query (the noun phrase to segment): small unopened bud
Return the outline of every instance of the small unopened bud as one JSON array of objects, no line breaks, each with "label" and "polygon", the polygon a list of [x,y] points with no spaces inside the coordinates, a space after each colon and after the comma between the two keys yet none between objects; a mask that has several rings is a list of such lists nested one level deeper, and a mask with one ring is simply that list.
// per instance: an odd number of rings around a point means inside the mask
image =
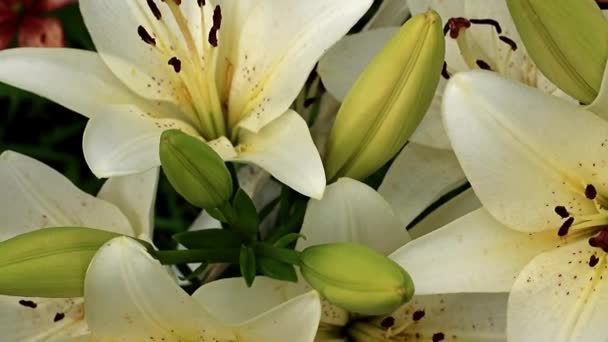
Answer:
[{"label": "small unopened bud", "polygon": [[528,52],[533,60],[546,77],[567,94],[586,104],[591,103],[597,95],[601,84],[608,53],[608,24],[594,0],[507,0],[507,4],[518,31]]},{"label": "small unopened bud", "polygon": [[202,141],[178,130],[167,130],[161,135],[160,150],[160,158],[163,170],[169,181],[177,192],[192,204],[200,208],[213,209],[221,206],[230,199],[233,190],[231,176],[223,160],[212,148]]},{"label": "small unopened bud", "polygon": [[70,227],[40,229],[0,242],[0,294],[5,295],[33,297],[62,298],[78,297],[83,295],[83,288],[86,271],[93,256],[102,245],[113,238],[121,235],[112,232],[94,229]]},{"label": "small unopened bud", "polygon": [[327,179],[333,181],[340,177],[348,177],[361,180],[375,172],[398,153],[419,124],[431,103],[440,78],[445,52],[445,46],[440,17],[433,10],[411,18],[403,26],[370,63],[359,77],[345,99],[339,111],[328,142],[325,163]]},{"label": "small unopened bud", "polygon": [[390,313],[411,299],[415,290],[411,278],[403,268],[387,257],[367,247],[351,243],[336,243],[309,247],[302,252],[300,269],[303,276],[313,288],[320,292],[328,301],[348,311],[366,315],[378,315]]}]

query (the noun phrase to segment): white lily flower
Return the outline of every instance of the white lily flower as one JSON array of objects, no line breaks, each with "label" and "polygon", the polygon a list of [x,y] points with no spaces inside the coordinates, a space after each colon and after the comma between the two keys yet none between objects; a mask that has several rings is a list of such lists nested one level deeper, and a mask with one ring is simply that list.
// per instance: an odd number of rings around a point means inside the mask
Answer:
[{"label": "white lily flower", "polygon": [[[0,240],[6,240],[21,234],[41,228],[63,226],[74,226],[103,229],[147,240],[151,239],[153,226],[152,221],[158,175],[158,168],[136,175],[112,178],[106,181],[96,198],[76,188],[68,179],[49,167],[31,158],[8,150],[0,155],[0,216],[2,220],[2,229],[0,233]],[[46,341],[82,335],[88,331],[88,327],[84,320],[84,308],[82,298],[63,299],[27,298],[0,296],[0,334],[5,341]]]},{"label": "white lily flower", "polygon": [[[399,155],[388,172],[378,192],[388,200],[405,225],[409,225],[423,210],[447,193],[466,184],[466,179],[453,153],[441,120],[441,102],[447,79],[455,73],[488,66],[495,72],[558,96],[565,95],[543,77],[528,56],[513,23],[506,5],[502,0],[477,1],[473,0],[407,0],[412,16],[431,9],[437,11],[442,18],[446,28],[446,65],[433,101],[422,122],[410,139],[409,143]],[[319,62],[319,72],[328,91],[341,101],[361,72],[397,30],[397,27],[383,27],[348,36],[339,41]],[[414,196],[418,201],[410,201]]]},{"label": "white lily flower", "polygon": [[312,197],[322,197],[325,181],[321,160],[312,141],[306,124],[300,116],[288,109],[317,60],[325,50],[346,33],[371,5],[371,0],[306,1],[288,0],[146,1],[126,0],[82,0],[80,4],[82,15],[99,53],[68,49],[15,49],[0,53],[0,81],[38,93],[90,118],[84,136],[83,146],[85,157],[95,176],[104,177],[135,173],[159,165],[158,148],[160,134],[167,128],[177,128],[210,142],[226,160],[257,164],[299,192]]},{"label": "white lily flower", "polygon": [[[361,317],[324,301],[320,326],[315,341],[322,342],[354,341],[359,342],[402,341],[416,338],[434,341],[451,340],[455,338],[462,340],[499,341],[505,338],[505,320],[507,294],[447,294],[441,295],[415,296],[411,301],[391,315],[372,317]],[[300,250],[308,246],[336,242],[354,242],[366,245],[381,253],[388,255],[409,241],[409,235],[393,212],[389,204],[371,188],[355,180],[343,178],[328,186],[323,200],[310,200],[301,234],[306,235],[306,240],[300,240],[296,249]],[[260,301],[254,306],[247,306],[243,309],[241,319],[252,317],[305,291],[308,287],[300,276],[300,283],[294,284],[268,279],[258,282],[257,277],[252,290]],[[235,283],[230,295],[214,298],[209,295],[205,296],[206,304],[213,308],[212,312],[227,312],[230,305],[222,309],[224,301],[231,301],[232,305],[241,307],[247,293],[243,281]],[[205,286],[226,287],[222,280]],[[461,210],[452,208],[454,212]]]},{"label": "white lily flower", "polygon": [[397,252],[398,259],[428,293],[445,292],[491,292],[511,290],[508,308],[508,338],[513,341],[603,341],[608,332],[603,320],[608,288],[604,276],[607,269],[608,231],[605,227],[608,222],[606,155],[608,123],[604,119],[608,113],[606,98],[606,74],[600,96],[590,107],[584,108],[517,83],[499,77],[492,73],[478,71],[457,74],[448,84],[444,99],[444,121],[455,151],[483,207],[443,228],[421,238]]},{"label": "white lily flower", "polygon": [[[91,262],[85,280],[85,304],[86,320],[90,328],[89,341],[210,341],[227,342],[232,341],[255,342],[278,341],[312,342],[321,314],[321,307],[318,295],[314,290],[282,303],[277,304],[262,302],[260,298],[252,295],[254,290],[235,291],[237,284],[244,283],[240,278],[223,280],[220,287],[214,283],[200,288],[191,296],[182,290],[159,262],[150,256],[142,245],[129,238],[121,237],[112,240],[99,250]],[[261,312],[249,316],[251,306],[264,306]],[[233,296],[240,296],[241,301],[236,306],[232,300],[224,300]],[[265,282],[266,278],[260,277],[255,282]]]}]

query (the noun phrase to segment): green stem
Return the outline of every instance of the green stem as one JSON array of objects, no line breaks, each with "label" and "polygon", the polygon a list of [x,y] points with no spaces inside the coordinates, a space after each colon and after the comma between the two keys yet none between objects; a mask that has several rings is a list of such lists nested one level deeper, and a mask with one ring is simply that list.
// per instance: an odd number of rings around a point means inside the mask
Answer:
[{"label": "green stem", "polygon": [[180,264],[201,262],[202,263],[218,263],[222,262],[231,263],[238,263],[240,253],[240,249],[236,248],[229,249],[200,249],[180,250],[158,251],[152,255],[164,265]]}]

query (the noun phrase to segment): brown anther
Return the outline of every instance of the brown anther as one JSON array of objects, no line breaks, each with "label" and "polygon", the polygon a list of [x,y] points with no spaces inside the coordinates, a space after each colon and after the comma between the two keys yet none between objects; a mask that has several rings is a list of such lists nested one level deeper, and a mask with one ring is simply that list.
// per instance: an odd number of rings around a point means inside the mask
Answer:
[{"label": "brown anther", "polygon": [[455,18],[451,18],[449,19],[444,27],[444,33],[445,35],[448,31],[450,33],[450,37],[454,39],[457,39],[460,33],[460,31],[468,28],[471,26],[471,22],[467,19],[462,17],[457,17]]},{"label": "brown anther", "polygon": [[574,219],[573,217],[569,217],[566,221],[564,221],[558,231],[558,236],[562,237],[568,234],[568,232],[574,221]]},{"label": "brown anther", "polygon": [[220,30],[222,21],[222,16],[221,7],[218,5],[216,5],[213,15],[213,28],[217,30]]},{"label": "brown anther", "polygon": [[479,68],[485,70],[492,70],[489,64],[486,62],[482,60],[476,60],[476,63]]},{"label": "brown anther", "polygon": [[516,51],[518,47],[516,43],[511,39],[509,37],[503,36],[499,36],[499,39],[503,42],[510,46],[510,48],[514,51]]},{"label": "brown anther", "polygon": [[433,334],[432,339],[433,342],[439,342],[444,340],[445,338],[445,334],[440,332],[438,333]]},{"label": "brown anther", "polygon": [[137,30],[138,34],[143,41],[148,44],[154,46],[156,45],[156,41],[147,31],[144,27],[140,25]]},{"label": "brown anther", "polygon": [[217,35],[218,31],[215,27],[212,27],[209,32],[208,39],[209,44],[214,47],[217,47],[218,45],[218,39]]},{"label": "brown anther", "polygon": [[382,327],[387,329],[395,325],[395,321],[394,317],[390,316],[387,316],[387,317],[383,319],[380,323],[380,324]]},{"label": "brown anther", "polygon": [[608,229],[606,228],[602,230],[601,230],[598,235],[589,239],[588,242],[591,247],[594,247],[602,249],[603,251],[608,253]]},{"label": "brown anther", "polygon": [[566,208],[563,206],[556,206],[554,209],[555,213],[559,215],[560,217],[564,219],[569,217],[570,215]]},{"label": "brown anther", "polygon": [[169,59],[168,64],[172,66],[173,67],[175,72],[178,73],[181,71],[181,60],[180,60],[176,57],[171,57],[173,58]]},{"label": "brown anther", "polygon": [[152,13],[158,21],[162,19],[162,15],[154,0],[147,0],[148,7],[149,7]]},{"label": "brown anther", "polygon": [[590,184],[586,186],[585,191],[585,195],[588,199],[593,200],[597,197],[597,191],[595,187],[591,184]]},{"label": "brown anther", "polygon": [[413,313],[412,318],[414,321],[418,321],[424,317],[425,315],[425,311],[423,310],[418,310]]}]

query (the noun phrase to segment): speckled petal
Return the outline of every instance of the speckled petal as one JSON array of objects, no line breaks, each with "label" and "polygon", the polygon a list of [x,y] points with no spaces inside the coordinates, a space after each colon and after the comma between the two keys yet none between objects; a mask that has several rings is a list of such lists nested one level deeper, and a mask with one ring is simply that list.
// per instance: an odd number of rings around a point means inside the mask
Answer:
[{"label": "speckled petal", "polygon": [[414,281],[417,294],[469,293],[480,292],[507,292],[524,266],[538,254],[567,243],[567,239],[560,239],[552,232],[530,234],[514,231],[504,226],[491,217],[484,209],[479,209],[443,227],[412,241],[389,256],[407,270]]},{"label": "speckled petal", "polygon": [[527,232],[550,230],[557,232],[564,219],[555,212],[557,206],[564,206],[575,219],[575,228],[580,216],[597,214],[594,202],[586,198],[585,189],[589,184],[593,185],[599,194],[608,193],[608,161],[605,157],[608,150],[608,122],[581,107],[575,106],[562,99],[547,95],[536,89],[502,78],[495,73],[484,71],[472,71],[455,75],[449,82],[444,95],[443,110],[445,126],[459,161],[469,181],[486,209],[498,220],[510,228]]},{"label": "speckled petal", "polygon": [[150,256],[142,245],[129,238],[123,237],[111,240],[96,253],[87,272],[84,291],[86,320],[93,335],[101,338],[130,341],[158,341],[201,340],[217,338],[221,341],[235,338],[229,331],[222,328],[208,312],[177,285],[174,279],[158,261]]},{"label": "speckled petal", "polygon": [[0,216],[2,220],[2,230],[0,230],[0,240],[4,240],[26,232],[45,227],[68,226],[77,226],[102,229],[129,235],[134,234],[130,224],[123,213],[113,204],[96,198],[80,190],[61,174],[39,161],[12,151],[5,151],[0,156],[0,204]]},{"label": "speckled petal", "polygon": [[64,299],[32,298],[24,298],[8,296],[0,296],[0,330],[5,341],[62,341],[66,338],[82,335],[88,333],[88,328],[84,318],[84,306],[82,298]]},{"label": "speckled petal", "polygon": [[386,333],[397,335],[400,340],[445,341],[489,342],[506,341],[506,321],[507,293],[489,294],[472,293],[466,294],[415,296],[412,301],[389,316],[377,317],[373,322],[377,327],[384,329],[382,322],[386,325],[390,316],[394,319],[394,325]]},{"label": "speckled petal", "polygon": [[[508,340],[525,342],[540,341],[604,341],[608,335],[608,326],[605,319],[608,313],[608,284],[605,279],[608,274],[607,254],[600,249],[591,247],[583,236],[580,241],[571,245],[543,253],[532,260],[520,274],[512,289],[508,306]],[[595,263],[591,261],[592,256],[596,257]]]}]

